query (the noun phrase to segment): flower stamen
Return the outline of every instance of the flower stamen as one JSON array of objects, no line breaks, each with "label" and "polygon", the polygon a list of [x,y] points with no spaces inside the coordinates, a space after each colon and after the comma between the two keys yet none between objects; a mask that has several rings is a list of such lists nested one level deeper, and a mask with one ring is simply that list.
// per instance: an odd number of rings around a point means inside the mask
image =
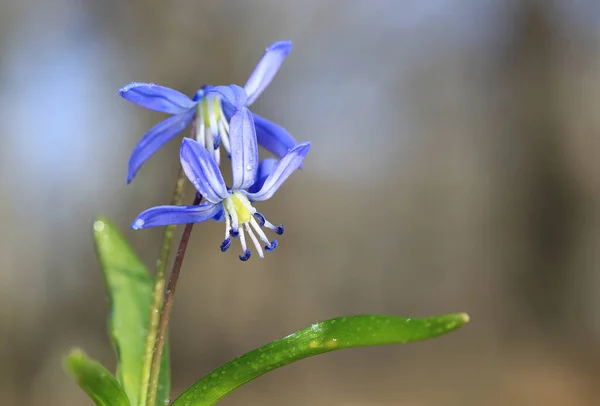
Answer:
[{"label": "flower stamen", "polygon": [[239,231],[240,242],[243,250],[244,254],[239,256],[240,260],[245,261],[249,259],[251,255],[251,251],[247,249],[246,241],[245,239],[244,228],[240,228]]},{"label": "flower stamen", "polygon": [[278,225],[280,226],[275,226],[271,223],[265,219],[265,221],[264,225],[272,230],[277,234],[279,235],[283,235],[284,233],[284,228],[283,224]]},{"label": "flower stamen", "polygon": [[224,214],[226,224],[225,233],[225,239],[226,239],[230,236],[231,224],[230,215],[227,213]]},{"label": "flower stamen", "polygon": [[[220,99],[216,96],[208,96],[206,102],[208,109],[208,118],[209,124],[214,141],[213,144],[213,149],[218,150],[220,143],[220,138],[218,130],[217,121],[217,114],[219,114],[219,118],[221,116],[220,111]],[[217,105],[219,111],[216,110]]]},{"label": "flower stamen", "polygon": [[265,246],[265,250],[269,252],[271,252],[276,249],[278,245],[278,241],[275,239],[267,246]]},{"label": "flower stamen", "polygon": [[266,244],[265,246],[265,250],[269,252],[274,250],[278,245],[278,244],[277,240],[269,241],[264,232],[254,218],[253,219],[252,217],[250,222],[252,226],[262,241]]},{"label": "flower stamen", "polygon": [[244,261],[244,262],[248,260],[251,256],[251,252],[250,250],[246,250],[244,254],[239,256],[240,260]]},{"label": "flower stamen", "polygon": [[260,258],[264,258],[264,254],[261,246],[258,240],[254,234],[248,223],[244,224],[246,230],[252,241],[257,251]]},{"label": "flower stamen", "polygon": [[221,251],[224,252],[225,252],[230,248],[231,244],[231,240],[228,236],[222,243],[220,247]]},{"label": "flower stamen", "polygon": [[215,150],[214,147],[214,143],[215,141],[212,133],[209,126],[205,126],[205,147],[207,150],[215,160],[217,164],[217,166],[220,165],[220,155],[219,150]]},{"label": "flower stamen", "polygon": [[231,198],[226,198],[224,201],[226,211],[226,215],[229,215],[231,219],[231,228],[229,229],[229,233],[232,237],[237,238],[238,236],[238,226],[239,228],[238,220],[238,216],[232,201]]},{"label": "flower stamen", "polygon": [[237,199],[242,205],[249,213],[252,216],[255,212],[256,214],[256,209],[252,206],[249,200],[243,195],[237,192],[236,197]]},{"label": "flower stamen", "polygon": [[229,125],[222,109],[221,98],[212,94],[204,95],[204,93],[200,96],[200,100],[196,106],[196,126],[195,137],[197,141],[209,151],[219,166],[220,164],[220,145],[222,144],[230,157]]},{"label": "flower stamen", "polygon": [[266,221],[264,216],[260,213],[258,212],[253,213],[253,214],[257,219],[258,217],[260,227],[262,227],[264,226]]},{"label": "flower stamen", "polygon": [[196,141],[204,147],[206,145],[205,134],[205,126],[203,117],[204,117],[202,104],[201,102],[197,104],[196,111],[196,116],[195,123],[196,129]]},{"label": "flower stamen", "polygon": [[[279,245],[277,240],[270,241],[261,227],[266,226],[272,229],[278,234],[283,233],[283,225],[277,227],[268,222],[262,214],[257,212],[243,192],[238,191],[234,191],[227,197],[223,201],[225,212],[225,239],[221,245],[221,249],[223,252],[229,248],[231,244],[231,238],[235,238],[239,237],[243,252],[239,259],[245,261],[250,258],[251,253],[247,246],[246,237],[246,232],[255,247],[259,257],[264,258],[264,251],[271,252]],[[264,243],[263,247],[260,241]]]},{"label": "flower stamen", "polygon": [[267,244],[270,244],[270,242],[262,230],[259,225],[254,218],[251,218],[250,223],[255,230],[259,236],[261,240]]},{"label": "flower stamen", "polygon": [[221,245],[220,246],[221,251],[224,252],[228,250],[230,248],[231,244],[231,240],[229,235],[230,231],[231,223],[230,217],[226,212],[225,217],[226,226],[225,233],[225,237]]}]

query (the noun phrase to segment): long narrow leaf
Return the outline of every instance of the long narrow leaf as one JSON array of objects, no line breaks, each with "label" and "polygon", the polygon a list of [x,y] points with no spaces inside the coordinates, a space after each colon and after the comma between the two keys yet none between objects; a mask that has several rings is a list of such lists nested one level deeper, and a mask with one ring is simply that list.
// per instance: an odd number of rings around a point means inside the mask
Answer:
[{"label": "long narrow leaf", "polygon": [[78,349],[73,349],[65,359],[65,367],[77,381],[79,386],[87,393],[97,406],[130,406],[128,399],[122,387],[113,375],[97,362],[89,359],[84,352]]},{"label": "long narrow leaf", "polygon": [[[99,218],[94,224],[94,231],[97,253],[104,276],[110,300],[111,309],[109,323],[109,333],[117,354],[117,378],[124,388],[132,405],[137,405],[140,391],[142,362],[144,355],[145,337],[149,320],[149,316],[153,283],[146,268],[133,251],[116,227],[104,218]],[[167,402],[170,388],[168,346],[166,345],[163,355],[157,400],[157,405],[163,405]]]},{"label": "long narrow leaf", "polygon": [[216,369],[190,387],[171,406],[203,406],[212,405],[236,388],[269,371],[308,357],[336,350],[347,348],[412,342],[436,337],[452,331],[468,322],[468,316],[464,312],[426,318],[405,318],[381,315],[365,315],[337,318],[317,323],[286,337],[279,339],[239,357]]}]

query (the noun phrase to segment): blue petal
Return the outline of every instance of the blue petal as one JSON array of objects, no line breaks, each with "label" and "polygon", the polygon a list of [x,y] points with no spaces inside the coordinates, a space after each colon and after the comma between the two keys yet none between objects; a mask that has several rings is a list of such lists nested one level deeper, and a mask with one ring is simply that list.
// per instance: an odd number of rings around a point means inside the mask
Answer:
[{"label": "blue petal", "polygon": [[310,148],[310,142],[309,142],[299,144],[291,150],[284,156],[274,170],[265,181],[261,189],[256,193],[246,193],[247,197],[252,201],[263,201],[269,199],[291,174],[294,171],[299,168]]},{"label": "blue petal", "polygon": [[291,50],[292,46],[291,41],[279,41],[270,45],[266,50],[263,56],[250,76],[244,88],[248,96],[247,105],[251,105],[260,95],[270,83],[285,59]]},{"label": "blue petal", "polygon": [[252,114],[245,106],[231,118],[229,134],[232,158],[231,159],[233,183],[232,189],[245,189],[251,186],[255,182],[258,165],[258,150],[255,129]]},{"label": "blue petal", "polygon": [[209,152],[200,144],[194,140],[188,138],[184,138],[180,150],[181,165],[188,178],[194,185],[198,192],[204,196],[207,201],[214,203],[219,203],[229,195],[221,173],[215,161]]},{"label": "blue petal", "polygon": [[267,178],[274,170],[278,164],[278,160],[274,158],[266,158],[260,162],[257,173],[255,183],[247,190],[251,193],[255,193],[259,191],[262,187],[264,183]]},{"label": "blue petal", "polygon": [[141,83],[134,82],[126,86],[119,90],[120,94],[124,99],[148,109],[171,114],[178,114],[193,107],[196,103],[183,94],[173,89],[153,84]]},{"label": "blue petal", "polygon": [[297,144],[296,140],[282,127],[258,115],[253,113],[253,115],[256,131],[257,143],[278,157],[281,158],[292,148]]},{"label": "blue petal", "polygon": [[205,95],[212,93],[216,93],[220,94],[224,101],[230,104],[234,109],[234,110],[238,110],[247,105],[247,97],[244,89],[237,85],[229,85],[227,86],[221,86],[211,87],[205,90]]},{"label": "blue petal", "polygon": [[202,222],[211,219],[219,220],[223,213],[223,206],[221,203],[217,204],[209,203],[203,203],[196,206],[178,206],[168,205],[153,207],[142,212],[131,225],[131,229],[139,229],[160,226],[195,223]]},{"label": "blue petal", "polygon": [[227,122],[229,122],[234,114],[239,110],[235,108],[235,107],[228,102],[222,102],[221,105],[222,110]]},{"label": "blue petal", "polygon": [[129,183],[146,160],[168,141],[184,130],[185,128],[193,118],[195,114],[195,109],[193,108],[183,113],[172,116],[161,122],[148,131],[136,146],[129,160],[127,182]]}]

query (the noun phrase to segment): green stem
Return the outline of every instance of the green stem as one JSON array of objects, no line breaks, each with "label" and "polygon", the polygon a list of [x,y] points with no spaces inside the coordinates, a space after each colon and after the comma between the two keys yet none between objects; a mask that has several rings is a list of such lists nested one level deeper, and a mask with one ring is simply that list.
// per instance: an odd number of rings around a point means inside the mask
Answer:
[{"label": "green stem", "polygon": [[[165,228],[159,257],[156,262],[156,271],[150,311],[148,329],[146,337],[145,344],[139,400],[139,404],[143,406],[149,405],[154,406],[154,402],[148,404],[147,401],[154,346],[156,341],[157,332],[160,318],[160,313],[163,303],[165,283],[166,283],[166,267],[172,244],[173,236],[176,226],[170,225]],[[181,165],[170,204],[173,205],[180,205],[183,201],[185,181],[186,177]]]},{"label": "green stem", "polygon": [[[147,406],[155,406],[159,377],[162,354],[175,291],[181,268],[193,226],[193,223],[188,223],[184,229],[173,266],[165,292],[164,291],[165,298],[155,343],[153,350],[149,384],[148,389]],[[192,205],[199,205],[202,197],[198,192]]]}]

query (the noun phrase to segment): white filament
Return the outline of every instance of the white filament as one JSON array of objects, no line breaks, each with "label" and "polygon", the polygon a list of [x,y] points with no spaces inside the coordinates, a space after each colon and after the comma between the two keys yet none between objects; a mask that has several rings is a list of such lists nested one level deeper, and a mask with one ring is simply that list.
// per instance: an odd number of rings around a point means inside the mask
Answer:
[{"label": "white filament", "polygon": [[229,231],[231,227],[231,222],[229,213],[226,212],[225,215],[226,228],[225,231],[225,240],[229,238]]},{"label": "white filament", "polygon": [[278,227],[275,226],[267,220],[265,218],[265,226],[275,231],[277,231]]},{"label": "white filament", "polygon": [[196,120],[196,141],[199,143],[203,146],[205,146],[205,131],[204,116],[203,111],[202,104],[200,101],[197,105]]},{"label": "white filament", "polygon": [[240,241],[243,251],[244,255],[246,255],[247,247],[245,237],[244,228],[240,228],[239,231],[239,235]]},{"label": "white filament", "polygon": [[206,99],[208,107],[209,125],[214,139],[217,134],[218,134],[218,128],[216,118],[215,103],[215,99],[220,105],[220,101],[218,97],[210,97]]},{"label": "white filament", "polygon": [[260,226],[254,218],[255,217],[252,217],[250,222],[252,226],[262,241],[268,245],[272,244],[270,242],[263,231],[260,227]]},{"label": "white filament", "polygon": [[226,211],[231,217],[232,228],[235,230],[238,230],[238,217],[233,204],[230,197],[229,197],[224,200],[224,204]]},{"label": "white filament", "polygon": [[244,225],[249,235],[252,240],[260,258],[264,258],[264,254],[261,246],[258,240],[252,231],[252,230],[247,222]]}]

